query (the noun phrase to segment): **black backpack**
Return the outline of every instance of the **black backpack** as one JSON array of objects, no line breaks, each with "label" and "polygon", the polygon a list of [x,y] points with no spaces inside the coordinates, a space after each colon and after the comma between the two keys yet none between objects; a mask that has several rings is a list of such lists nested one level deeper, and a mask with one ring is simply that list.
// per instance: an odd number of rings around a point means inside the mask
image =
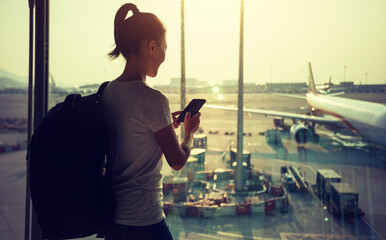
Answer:
[{"label": "black backpack", "polygon": [[114,203],[111,176],[111,163],[107,159],[109,148],[109,135],[99,104],[101,93],[109,82],[105,82],[99,88],[98,93],[83,97],[79,94],[72,94],[67,96],[64,102],[59,103],[48,112],[33,135],[30,144],[27,158],[29,162],[29,183],[32,202],[44,239],[59,239],[78,238],[98,234],[98,237],[104,237],[105,233],[111,228],[113,221],[113,215]]}]

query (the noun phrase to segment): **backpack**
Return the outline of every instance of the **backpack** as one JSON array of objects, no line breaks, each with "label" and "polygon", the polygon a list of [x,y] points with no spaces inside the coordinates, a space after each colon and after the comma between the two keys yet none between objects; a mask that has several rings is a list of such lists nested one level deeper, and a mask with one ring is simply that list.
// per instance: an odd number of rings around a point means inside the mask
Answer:
[{"label": "backpack", "polygon": [[112,187],[111,164],[107,157],[109,150],[109,139],[108,130],[99,106],[100,96],[108,82],[104,82],[99,88],[98,92],[84,97],[79,94],[72,94],[67,96],[64,102],[59,103],[46,114],[32,137],[29,147],[27,158],[29,162],[29,183],[32,202],[44,239],[57,239],[78,238],[98,234],[98,237],[104,237],[105,233],[111,228],[113,221],[113,215],[114,203]]}]

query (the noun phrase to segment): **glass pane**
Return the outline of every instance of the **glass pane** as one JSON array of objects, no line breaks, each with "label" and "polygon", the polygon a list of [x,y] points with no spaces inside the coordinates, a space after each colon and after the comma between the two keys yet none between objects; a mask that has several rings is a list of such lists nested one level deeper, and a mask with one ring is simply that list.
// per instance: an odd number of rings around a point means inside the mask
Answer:
[{"label": "glass pane", "polygon": [[[206,108],[202,109],[200,136],[196,133],[195,146],[187,165],[178,172],[171,169],[165,160],[163,167],[164,211],[175,239],[248,239],[333,238],[380,239],[386,237],[384,226],[386,220],[385,195],[382,187],[385,180],[385,149],[371,144],[385,145],[385,87],[386,71],[384,67],[386,35],[383,24],[386,20],[382,10],[386,7],[384,1],[361,2],[343,1],[325,1],[321,3],[305,1],[290,2],[286,1],[259,1],[245,0],[244,33],[244,151],[241,163],[235,160],[237,141],[237,111]],[[120,75],[125,65],[123,58],[113,61],[108,60],[107,53],[113,49],[113,19],[118,9],[125,1],[53,1],[50,6],[50,106],[60,102],[69,92],[92,93],[104,81],[114,79]],[[205,98],[208,104],[229,107],[237,107],[237,85],[239,69],[239,37],[240,1],[221,1],[185,0],[185,38],[187,102],[195,98]],[[156,78],[147,80],[148,84],[164,92],[169,97],[171,112],[180,110],[180,58],[181,50],[180,1],[143,0],[134,2],[140,10],[156,14],[167,26],[167,54]],[[308,91],[309,61],[312,61],[317,94],[305,95]],[[235,192],[235,169],[241,165],[243,191]],[[331,115],[322,119],[312,120],[300,116],[309,114],[312,109],[314,114]],[[376,105],[351,100],[356,99],[381,103]],[[290,113],[300,114],[294,117]],[[305,124],[300,119],[307,119]]]},{"label": "glass pane", "polygon": [[0,166],[0,239],[23,239],[24,235],[24,230],[26,179],[26,160],[27,132],[27,102],[28,68],[28,38],[28,6],[27,1],[1,1],[0,6],[0,36],[1,34],[0,57]]}]

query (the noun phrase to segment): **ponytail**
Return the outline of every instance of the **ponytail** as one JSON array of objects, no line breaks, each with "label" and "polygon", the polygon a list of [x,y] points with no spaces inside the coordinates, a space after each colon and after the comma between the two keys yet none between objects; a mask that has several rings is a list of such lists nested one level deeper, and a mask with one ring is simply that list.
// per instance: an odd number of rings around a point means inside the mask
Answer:
[{"label": "ponytail", "polygon": [[118,42],[122,39],[119,38],[120,32],[120,31],[124,31],[124,25],[126,18],[127,15],[130,10],[132,11],[133,15],[137,15],[140,13],[136,5],[129,3],[122,5],[117,12],[115,16],[114,23],[114,36],[116,44],[114,45],[116,45],[113,51],[111,51],[108,55],[111,59],[115,59],[118,58],[121,53],[121,51],[118,46]]},{"label": "ponytail", "polygon": [[[108,54],[110,59],[115,59],[121,54],[127,59],[131,55],[137,53],[140,47],[143,40],[154,40],[158,41],[165,32],[165,28],[161,21],[153,14],[140,12],[135,4],[128,3],[121,6],[117,12],[114,21],[114,27],[115,49]],[[134,14],[128,18],[126,18],[130,10]]]}]

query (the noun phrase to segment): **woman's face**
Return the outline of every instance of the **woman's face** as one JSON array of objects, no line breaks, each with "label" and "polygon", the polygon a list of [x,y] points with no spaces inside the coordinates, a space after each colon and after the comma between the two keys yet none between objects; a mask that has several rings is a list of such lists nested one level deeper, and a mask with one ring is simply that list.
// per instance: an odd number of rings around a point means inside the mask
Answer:
[{"label": "woman's face", "polygon": [[149,66],[149,70],[147,76],[151,77],[155,77],[157,75],[159,67],[164,61],[165,59],[167,46],[165,34],[164,35],[157,43],[156,41],[154,52],[152,55],[151,60]]}]

